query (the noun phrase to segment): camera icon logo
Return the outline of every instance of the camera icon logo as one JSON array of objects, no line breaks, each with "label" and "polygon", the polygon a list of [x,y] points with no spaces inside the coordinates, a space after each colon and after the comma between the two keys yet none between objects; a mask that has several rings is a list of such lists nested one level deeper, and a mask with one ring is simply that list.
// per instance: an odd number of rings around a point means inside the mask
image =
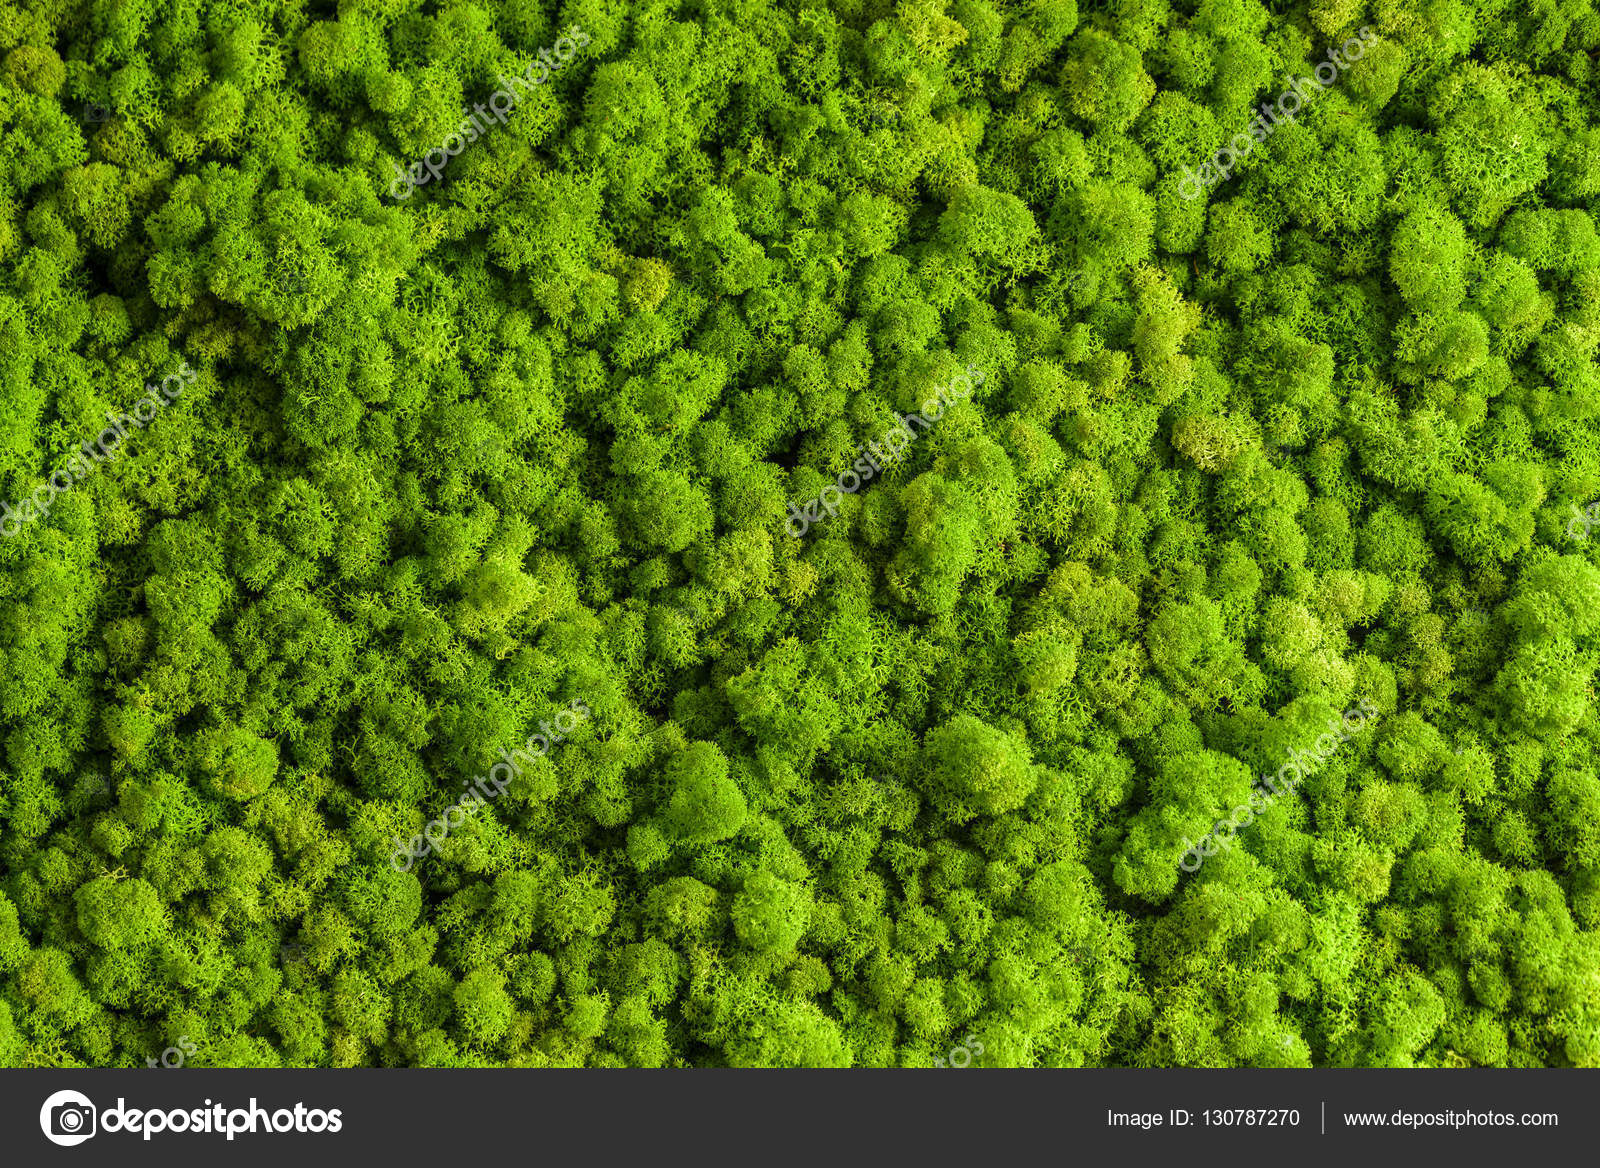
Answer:
[{"label": "camera icon logo", "polygon": [[45,1137],[58,1146],[75,1146],[94,1136],[97,1130],[97,1108],[87,1097],[77,1091],[66,1090],[56,1092],[47,1098],[40,1110],[40,1125]]}]

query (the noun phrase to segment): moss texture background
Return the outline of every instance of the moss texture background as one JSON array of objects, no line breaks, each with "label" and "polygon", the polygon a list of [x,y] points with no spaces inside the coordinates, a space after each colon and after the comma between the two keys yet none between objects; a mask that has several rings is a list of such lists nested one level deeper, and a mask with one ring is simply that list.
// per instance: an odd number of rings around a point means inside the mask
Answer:
[{"label": "moss texture background", "polygon": [[[1600,1065],[1600,729],[1592,686],[1600,648],[1600,368],[1600,12],[1590,0],[1200,0],[499,1],[7,0],[0,21],[0,1066],[142,1065],[176,1048],[191,1066]],[[970,377],[892,462],[858,459],[960,375]],[[1301,76],[1310,100],[1278,118]]]}]

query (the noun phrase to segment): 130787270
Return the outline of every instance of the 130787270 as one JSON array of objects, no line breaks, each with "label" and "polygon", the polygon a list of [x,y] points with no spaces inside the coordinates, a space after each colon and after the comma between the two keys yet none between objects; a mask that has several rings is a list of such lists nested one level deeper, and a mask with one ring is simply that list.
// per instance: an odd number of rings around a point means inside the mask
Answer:
[{"label": "130787270", "polygon": [[1208,1109],[1202,1112],[1203,1120],[1206,1126],[1232,1126],[1257,1127],[1298,1126],[1300,1122],[1300,1111],[1296,1108],[1225,1108],[1221,1109]]}]

